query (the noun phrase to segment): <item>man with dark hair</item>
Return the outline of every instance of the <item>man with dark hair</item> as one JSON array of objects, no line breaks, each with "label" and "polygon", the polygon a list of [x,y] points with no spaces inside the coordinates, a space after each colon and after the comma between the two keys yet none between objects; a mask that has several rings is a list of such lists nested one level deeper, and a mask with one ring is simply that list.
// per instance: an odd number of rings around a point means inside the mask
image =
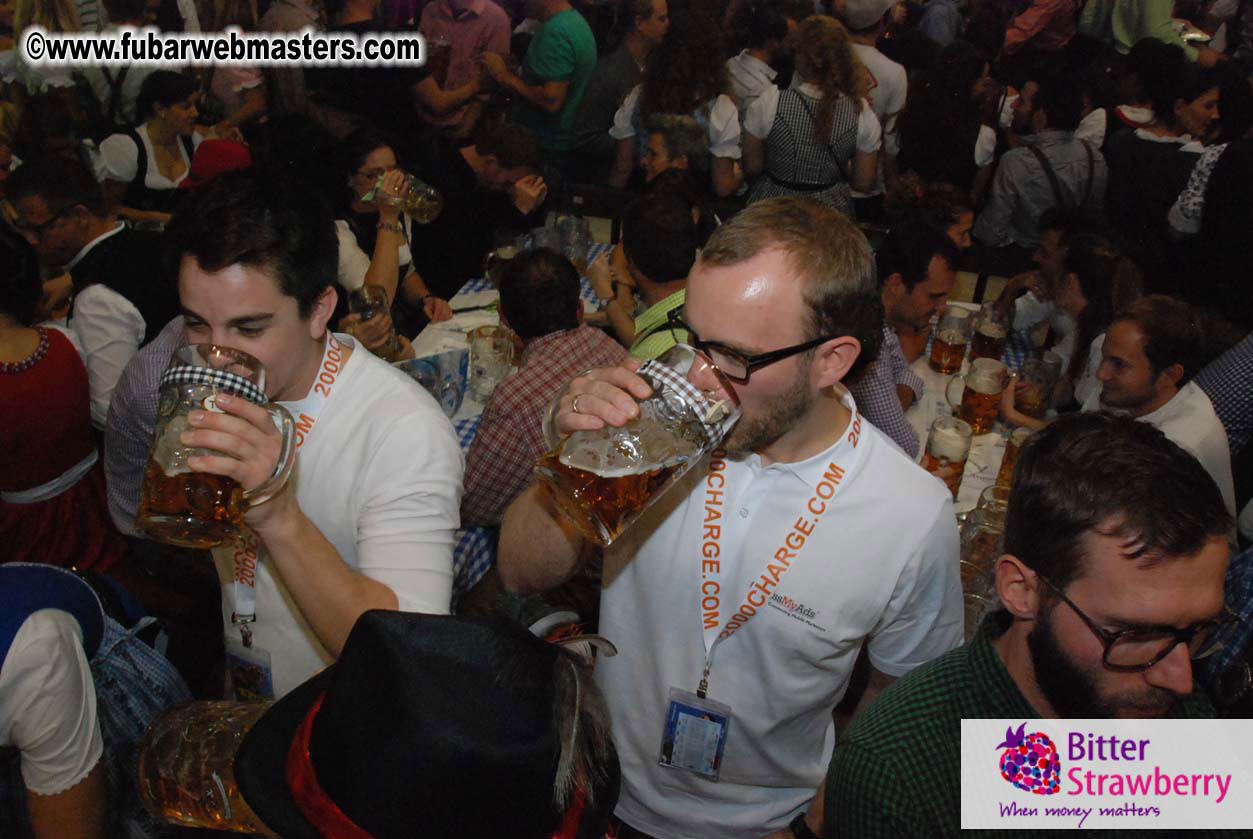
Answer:
[{"label": "man with dark hair", "polygon": [[924,382],[910,368],[896,333],[898,328],[920,331],[926,329],[932,316],[943,307],[955,283],[958,254],[957,248],[945,234],[920,224],[905,222],[894,227],[876,254],[881,298],[884,306],[883,341],[878,358],[850,389],[865,418],[885,433],[911,457],[917,457],[919,446],[917,433],[904,417],[904,411],[923,394]]},{"label": "man with dark hair", "polygon": [[1151,295],[1136,301],[1118,313],[1107,331],[1102,348],[1102,359],[1096,375],[1102,386],[1082,407],[1086,411],[1110,409],[1124,412],[1156,427],[1199,460],[1221,491],[1228,513],[1235,516],[1235,498],[1228,437],[1208,395],[1191,379],[1203,366],[1204,337],[1200,320],[1186,303],[1163,295]]},{"label": "man with dark hair", "polygon": [[[863,419],[840,382],[861,372],[877,353],[883,319],[870,246],[847,216],[807,198],[791,197],[755,202],[713,232],[691,272],[681,318],[689,342],[726,376],[697,368],[691,383],[704,390],[733,390],[743,413],[720,450],[705,458],[605,551],[599,630],[616,641],[620,654],[597,662],[596,674],[609,704],[624,780],[618,811],[624,837],[698,836],[719,839],[804,836],[823,829],[819,790],[834,741],[833,707],[845,696],[855,660],[865,645],[870,670],[863,705],[897,677],[961,642],[956,529],[949,492]],[[523,593],[544,590],[568,578],[594,551],[561,516],[542,487],[532,486],[511,505],[502,521],[499,566],[504,584]],[[590,371],[574,379],[553,405],[554,436],[628,423],[650,391],[634,359],[617,367]],[[668,717],[682,716],[712,738],[697,758],[659,750]],[[712,717],[693,720],[679,696],[695,688],[698,708],[729,708],[735,719],[728,729]]]},{"label": "man with dark hair", "polygon": [[472,143],[456,144],[431,136],[419,151],[418,173],[440,191],[445,205],[433,223],[413,227],[410,243],[414,268],[430,293],[445,300],[453,297],[468,278],[481,275],[485,258],[493,245],[493,233],[516,230],[520,233],[542,222],[542,212],[550,190],[542,174],[542,152],[534,133],[517,123],[504,122],[482,129]]},{"label": "man with dark hair", "polygon": [[[166,233],[176,265],[186,341],[227,345],[251,354],[266,367],[265,396],[285,408],[296,421],[298,460],[291,482],[244,514],[248,529],[238,544],[213,549],[222,586],[229,667],[261,667],[279,696],[334,661],[354,621],[371,607],[446,614],[451,596],[453,535],[461,489],[462,455],[450,424],[435,401],[398,370],[355,347],[353,339],[327,330],[336,302],[336,239],[330,210],[303,183],[234,172],[217,178],[186,196]],[[243,398],[218,396],[214,410],[192,411],[181,442],[221,453],[188,459],[191,470],[233,477],[246,492],[264,484],[274,472],[280,455],[280,435],[268,410]]]},{"label": "man with dark hair", "polygon": [[108,210],[101,187],[87,167],[74,158],[49,157],[27,161],[5,183],[5,193],[17,212],[16,226],[35,248],[44,267],[70,271],[74,295],[69,323],[82,348],[89,376],[92,422],[99,428],[105,427],[111,394],[122,371],[139,348],[151,341],[177,312],[177,299],[160,258],[160,237],[127,228]]},{"label": "man with dark hair", "polygon": [[608,133],[617,110],[633,87],[639,83],[648,56],[661,42],[669,28],[669,9],[667,0],[619,0],[619,25],[623,32],[619,45],[613,52],[599,60],[589,82],[574,122],[572,143],[575,150],[584,161],[587,173],[595,173],[601,177],[611,164],[617,146]]},{"label": "man with dark hair", "polygon": [[[1224,617],[1223,584],[1228,558],[1226,534],[1232,523],[1217,487],[1194,458],[1155,429],[1123,417],[1102,413],[1065,416],[1034,435],[1024,446],[1015,469],[1004,538],[1004,553],[995,563],[995,589],[1002,607],[985,618],[971,642],[915,670],[885,692],[837,745],[827,779],[828,836],[867,839],[944,839],[960,835],[960,751],[961,719],[1157,717],[1212,718],[1216,713],[1206,695],[1193,693],[1192,658],[1211,652],[1214,631]],[[917,743],[927,743],[926,777],[917,772]]]},{"label": "man with dark hair", "polygon": [[[601,257],[589,270],[589,279],[597,296],[605,302],[604,311],[615,334],[624,346],[629,347],[633,357],[643,360],[659,357],[676,343],[676,337],[668,325],[669,313],[682,307],[688,275],[695,261],[699,240],[697,227],[690,208],[672,195],[651,195],[638,199],[626,208],[623,217],[623,238],[618,252]],[[645,310],[636,316],[636,293],[644,303]]]},{"label": "man with dark hair", "polygon": [[767,88],[774,85],[777,72],[772,65],[784,55],[789,38],[796,30],[799,21],[788,15],[788,9],[778,2],[761,2],[753,5],[748,22],[748,46],[726,61],[727,73],[731,81],[732,91],[742,124],[749,105]]},{"label": "man with dark hair", "polygon": [[1071,80],[1057,77],[1027,81],[1014,105],[1013,127],[1022,137],[1023,146],[1007,152],[1001,159],[994,178],[989,200],[976,221],[973,235],[984,244],[993,247],[1015,246],[1025,258],[1040,242],[1039,219],[1044,211],[1055,206],[1080,212],[1090,220],[1101,216],[1108,174],[1106,164],[1100,152],[1086,141],[1073,137],[1080,119],[1082,104],[1080,87]]},{"label": "man with dark hair", "polygon": [[542,431],[544,417],[551,402],[568,380],[585,369],[618,364],[626,354],[622,347],[598,329],[582,324],[583,309],[578,272],[566,257],[543,247],[517,256],[503,270],[500,286],[500,321],[515,331],[524,343],[518,371],[501,382],[492,393],[466,458],[462,526],[497,526],[507,505],[530,484],[535,463],[547,450]]}]

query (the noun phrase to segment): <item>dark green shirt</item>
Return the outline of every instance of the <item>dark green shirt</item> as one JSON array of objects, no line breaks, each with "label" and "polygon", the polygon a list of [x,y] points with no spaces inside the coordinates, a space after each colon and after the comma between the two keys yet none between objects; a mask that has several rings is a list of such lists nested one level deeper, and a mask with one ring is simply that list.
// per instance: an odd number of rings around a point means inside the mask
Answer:
[{"label": "dark green shirt", "polygon": [[[1041,716],[1019,691],[991,643],[1009,627],[1008,613],[989,616],[971,642],[924,664],[891,686],[862,714],[836,746],[828,773],[825,791],[826,836],[832,839],[944,839],[948,837],[1011,837],[1015,839],[1056,839],[1061,833],[1053,830],[960,830],[960,720],[999,718],[1033,719]],[[1211,718],[1217,715],[1208,699],[1198,691],[1170,712],[1172,717]],[[1144,837],[1146,830],[1094,830],[1082,834],[1106,839]],[[1213,830],[1188,834],[1203,837],[1249,837],[1253,832]],[[918,769],[919,744],[925,744],[928,756],[925,772]]]}]

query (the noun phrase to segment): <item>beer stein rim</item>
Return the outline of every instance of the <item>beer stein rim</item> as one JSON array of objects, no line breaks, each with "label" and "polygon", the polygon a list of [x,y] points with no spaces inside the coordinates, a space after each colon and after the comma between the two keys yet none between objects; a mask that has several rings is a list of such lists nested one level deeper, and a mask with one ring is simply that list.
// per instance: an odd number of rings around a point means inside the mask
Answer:
[{"label": "beer stein rim", "polygon": [[[223,389],[259,405],[267,403],[268,398],[265,392],[266,376],[264,366],[261,361],[247,352],[229,346],[212,343],[186,344],[175,350],[160,380],[161,387],[171,384],[204,384]],[[249,370],[250,376],[208,363],[210,357],[228,358],[230,367],[241,366]]]}]

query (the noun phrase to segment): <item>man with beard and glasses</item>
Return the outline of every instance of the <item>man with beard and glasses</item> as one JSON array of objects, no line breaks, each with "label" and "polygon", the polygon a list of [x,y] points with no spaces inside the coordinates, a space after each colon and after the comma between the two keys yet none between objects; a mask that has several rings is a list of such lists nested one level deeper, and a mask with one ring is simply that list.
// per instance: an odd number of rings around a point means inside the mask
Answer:
[{"label": "man with beard and glasses", "polygon": [[[947,492],[862,417],[841,381],[857,377],[873,359],[881,338],[883,313],[870,246],[846,216],[805,197],[787,197],[755,203],[713,232],[689,276],[685,304],[672,323],[724,376],[705,369],[692,380],[701,389],[731,388],[743,412],[720,451],[700,462],[605,551],[599,631],[618,645],[619,655],[597,662],[596,675],[608,700],[624,778],[616,816],[625,824],[619,836],[748,838],[811,836],[822,830],[822,783],[835,738],[832,710],[844,696],[863,643],[868,657],[869,683],[859,709],[895,679],[961,643],[961,614],[955,519]],[[498,567],[508,588],[537,592],[563,582],[593,552],[556,511],[545,490],[533,486],[514,502],[503,519]],[[555,402],[551,425],[558,434],[625,424],[640,413],[636,401],[651,392],[631,359],[619,366],[590,371],[573,380]],[[691,723],[702,732],[725,735],[724,746],[699,752],[694,772],[661,743],[675,709],[674,691],[692,695],[696,708],[723,709]]]},{"label": "man with beard and glasses", "polygon": [[[1219,629],[1232,619],[1224,609],[1224,577],[1228,562],[1227,532],[1232,523],[1217,487],[1196,459],[1150,425],[1109,413],[1067,415],[1035,434],[1023,448],[1015,470],[1004,535],[1004,554],[995,562],[995,589],[1003,607],[987,617],[970,643],[935,660],[892,686],[852,727],[836,748],[826,784],[827,836],[937,839],[959,836],[959,820],[961,719],[1215,717],[1209,697],[1193,690],[1193,660],[1213,652]],[[926,744],[926,770],[918,772],[919,744]],[[1214,831],[1201,836],[1247,836],[1247,831]],[[1129,835],[1115,831],[1095,831],[1101,836]],[[1046,832],[1014,834],[1045,837]]]}]

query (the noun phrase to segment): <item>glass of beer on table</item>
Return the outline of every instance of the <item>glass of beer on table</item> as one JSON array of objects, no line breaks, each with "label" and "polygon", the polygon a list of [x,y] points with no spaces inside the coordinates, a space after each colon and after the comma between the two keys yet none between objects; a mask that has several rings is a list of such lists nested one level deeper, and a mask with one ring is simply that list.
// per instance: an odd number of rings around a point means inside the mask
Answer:
[{"label": "glass of beer on table", "polygon": [[1012,473],[1022,446],[1034,431],[1029,428],[1021,427],[1013,430],[1009,435],[1006,442],[1006,448],[996,480],[994,485],[1009,489],[1012,482]]},{"label": "glass of beer on table", "polygon": [[928,436],[922,465],[925,470],[935,475],[945,482],[954,498],[958,494],[971,444],[973,432],[971,426],[963,420],[950,416],[937,418],[932,425]]},{"label": "glass of beer on table", "polygon": [[964,383],[961,399],[957,407],[961,418],[969,424],[975,434],[982,434],[991,430],[999,414],[1000,398],[1006,384],[1008,373],[1006,366],[999,360],[987,358],[974,359],[967,374],[954,379]]},{"label": "glass of beer on table", "polygon": [[657,499],[723,440],[741,414],[732,386],[702,353],[680,343],[660,357],[643,364],[637,373],[654,389],[651,395],[639,404],[640,415],[621,427],[606,426],[595,431],[576,431],[540,459],[535,470],[538,479],[562,512],[586,538],[607,547]]},{"label": "glass of beer on table", "polygon": [[950,305],[940,318],[933,338],[929,364],[932,369],[942,374],[950,374],[958,371],[961,367],[970,338],[973,318],[970,311],[959,306]]},{"label": "glass of beer on table", "polygon": [[1019,383],[1015,392],[1015,408],[1024,414],[1038,419],[1042,419],[1051,403],[1053,392],[1061,373],[1062,357],[1057,353],[1051,351],[1044,354],[1042,358],[1026,358],[1018,372]]},{"label": "glass of beer on table", "polygon": [[[210,344],[187,345],[176,351],[161,379],[154,441],[145,473],[137,524],[153,540],[187,547],[210,548],[234,539],[241,528],[245,509],[270,497],[285,484],[295,460],[296,437],[293,419],[283,407],[266,401],[264,368],[259,361],[241,350]],[[269,479],[259,487],[245,491],[233,478],[192,470],[187,462],[190,457],[220,454],[214,450],[185,446],[179,437],[189,429],[188,414],[195,410],[223,413],[215,403],[221,393],[244,399],[267,408],[282,435],[280,459]]]},{"label": "glass of beer on table", "polygon": [[972,338],[970,346],[972,359],[985,358],[1001,359],[1004,353],[1009,331],[1009,322],[1007,316],[1001,313],[992,303],[984,305],[974,317]]}]

